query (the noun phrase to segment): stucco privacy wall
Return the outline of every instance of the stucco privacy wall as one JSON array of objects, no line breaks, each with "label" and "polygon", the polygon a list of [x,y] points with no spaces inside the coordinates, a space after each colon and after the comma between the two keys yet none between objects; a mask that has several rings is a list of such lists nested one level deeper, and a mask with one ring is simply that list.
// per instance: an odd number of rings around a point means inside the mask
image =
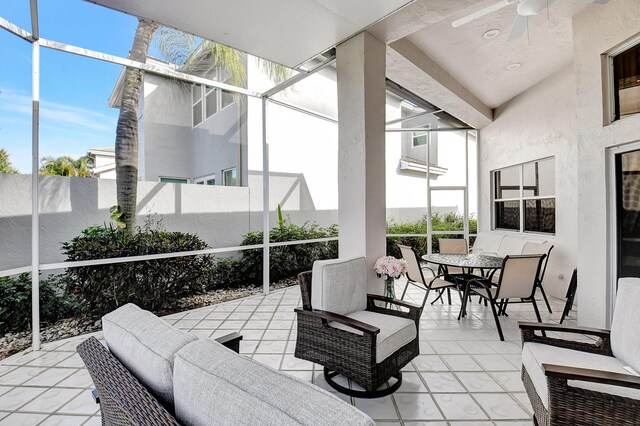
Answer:
[{"label": "stucco privacy wall", "polygon": [[[483,231],[491,231],[491,191],[490,172],[496,169],[551,156],[555,157],[556,236],[542,236],[554,245],[544,282],[546,291],[558,297],[564,297],[572,271],[575,267],[577,254],[577,143],[575,109],[575,89],[573,65],[568,65],[557,73],[495,110],[494,122],[480,130],[480,169],[479,228]],[[514,235],[514,231],[501,233]]]},{"label": "stucco privacy wall", "polygon": [[640,32],[640,2],[636,0],[615,0],[599,7],[588,8],[573,19],[574,53],[574,67],[576,76],[578,143],[578,190],[579,194],[578,215],[578,274],[579,281],[578,302],[580,306],[579,321],[582,326],[606,327],[611,317],[608,286],[612,285],[608,270],[607,220],[612,220],[607,213],[607,193],[614,188],[607,186],[606,161],[608,148],[640,140],[640,113],[623,119],[603,127],[603,105],[601,63],[600,55]]},{"label": "stucco privacy wall", "polygon": [[[260,229],[260,214],[255,218],[249,214],[249,188],[173,184],[150,182],[138,182],[138,225],[144,225],[146,215],[155,213],[167,230],[196,233],[212,247],[236,246],[242,235],[250,230]],[[61,243],[72,239],[87,227],[109,222],[109,208],[116,204],[116,180],[55,177],[42,177],[40,185],[40,251],[41,263],[59,262],[64,260],[61,250]],[[28,266],[31,262],[31,206],[30,175],[14,175],[0,174],[0,196],[4,201],[0,205],[0,270]]]}]

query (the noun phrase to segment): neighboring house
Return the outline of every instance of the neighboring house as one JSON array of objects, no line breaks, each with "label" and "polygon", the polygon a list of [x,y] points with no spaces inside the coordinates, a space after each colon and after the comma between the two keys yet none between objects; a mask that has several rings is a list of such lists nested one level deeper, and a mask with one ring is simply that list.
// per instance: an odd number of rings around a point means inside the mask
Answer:
[{"label": "neighboring house", "polygon": [[[251,196],[250,210],[261,209],[262,130],[260,100],[232,94],[226,91],[197,84],[190,85],[146,72],[139,110],[139,174],[141,180],[161,182],[250,187]],[[270,154],[270,203],[274,209],[279,203],[285,211],[327,210],[337,212],[337,123],[317,117],[337,118],[336,70],[330,66],[275,96],[278,103],[268,103],[268,138]],[[400,221],[416,219],[424,214],[427,199],[425,187],[427,147],[429,151],[432,185],[439,181],[458,186],[464,185],[464,132],[431,133],[387,133],[387,194],[388,216]],[[437,108],[389,83],[387,94],[387,121]],[[448,128],[464,125],[446,113],[419,117],[403,122],[402,127]],[[246,60],[248,88],[257,91],[263,91],[273,86],[255,58],[248,56]],[[438,192],[433,208],[436,212],[464,211],[462,192]],[[111,107],[118,108],[124,79],[122,72],[108,101]],[[220,70],[213,69],[205,76],[220,81]],[[293,105],[304,110],[314,111],[316,117],[282,105]],[[158,63],[158,59],[148,58],[148,64]],[[440,158],[450,159],[444,164],[440,164]],[[470,186],[475,184],[475,176],[471,176]],[[475,213],[475,199],[470,210]],[[325,221],[335,222],[333,215]],[[451,170],[449,163],[459,165]],[[449,143],[454,138],[458,143]]]},{"label": "neighboring house", "polygon": [[102,147],[92,148],[88,151],[87,155],[93,158],[94,164],[92,171],[94,176],[98,178],[114,179],[116,178],[115,167],[115,151],[114,146],[104,146]]}]

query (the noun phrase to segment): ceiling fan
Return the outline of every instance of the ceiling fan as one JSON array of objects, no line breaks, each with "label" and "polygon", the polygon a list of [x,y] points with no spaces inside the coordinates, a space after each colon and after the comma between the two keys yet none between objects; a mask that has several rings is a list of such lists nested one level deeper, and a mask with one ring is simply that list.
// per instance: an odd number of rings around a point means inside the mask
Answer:
[{"label": "ceiling fan", "polygon": [[[534,16],[546,9],[553,0],[502,0],[494,4],[452,22],[452,27],[457,28],[491,13],[512,5],[517,3],[517,15],[506,41],[511,41],[519,38],[524,34],[527,29],[529,17]],[[591,4],[605,4],[609,0],[573,0],[574,3]]]}]

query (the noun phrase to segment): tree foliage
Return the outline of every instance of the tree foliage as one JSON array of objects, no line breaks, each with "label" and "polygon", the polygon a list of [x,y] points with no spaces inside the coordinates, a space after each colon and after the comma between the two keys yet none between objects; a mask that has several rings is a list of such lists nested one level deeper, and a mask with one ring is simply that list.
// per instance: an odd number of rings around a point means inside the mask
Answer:
[{"label": "tree foliage", "polygon": [[83,177],[84,178],[93,177],[93,173],[94,161],[92,157],[88,156],[83,156],[77,159],[67,156],[56,157],[49,156],[41,158],[41,166],[39,170],[40,175],[49,176]]},{"label": "tree foliage", "polygon": [[18,170],[13,167],[12,167],[9,156],[8,152],[3,148],[0,148],[0,173],[13,174],[17,174]]}]

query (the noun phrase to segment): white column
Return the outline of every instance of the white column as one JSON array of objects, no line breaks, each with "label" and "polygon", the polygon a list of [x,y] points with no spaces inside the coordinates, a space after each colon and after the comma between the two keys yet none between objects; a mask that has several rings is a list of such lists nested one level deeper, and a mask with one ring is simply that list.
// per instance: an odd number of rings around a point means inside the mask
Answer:
[{"label": "white column", "polygon": [[341,258],[365,256],[369,271],[368,292],[382,294],[383,282],[373,273],[373,265],[378,258],[385,255],[386,247],[385,131],[385,45],[368,33],[363,32],[336,47],[339,131],[338,183],[339,187],[339,254]]}]

